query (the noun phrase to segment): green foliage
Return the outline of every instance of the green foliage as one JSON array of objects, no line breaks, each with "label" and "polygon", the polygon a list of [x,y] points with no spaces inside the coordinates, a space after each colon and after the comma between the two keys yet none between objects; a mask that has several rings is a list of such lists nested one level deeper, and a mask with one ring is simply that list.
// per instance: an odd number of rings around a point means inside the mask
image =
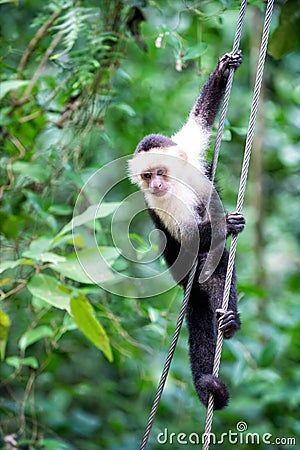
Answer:
[{"label": "green foliage", "polygon": [[89,340],[98,348],[103,351],[103,352],[109,361],[112,362],[113,356],[108,337],[105,331],[101,325],[95,317],[95,313],[93,308],[91,305],[83,295],[71,298],[71,313],[74,320],[78,327]]},{"label": "green foliage", "polygon": [[8,336],[8,332],[11,324],[10,320],[8,316],[4,311],[0,311],[0,361],[4,360],[5,356],[5,350]]},{"label": "green foliage", "polygon": [[[140,138],[151,132],[173,133],[185,119],[202,83],[214,67],[218,56],[231,48],[239,5],[237,1],[182,2],[101,0],[41,2],[35,0],[22,2],[1,2],[1,76],[0,238],[1,250],[0,273],[0,387],[0,448],[113,450],[138,448],[179,309],[182,294],[176,287],[152,298],[139,298],[144,286],[143,277],[160,273],[165,267],[161,260],[145,264],[158,249],[148,236],[150,225],[146,215],[135,216],[128,230],[123,225],[127,212],[121,208],[124,199],[134,192],[121,163],[119,182],[109,190],[112,175],[105,164],[132,152]],[[300,439],[299,418],[299,281],[298,216],[299,116],[299,41],[285,31],[297,27],[296,3],[289,0],[274,14],[280,19],[271,39],[271,54],[277,57],[296,50],[279,61],[268,60],[265,73],[265,99],[256,132],[263,142],[263,170],[258,171],[254,153],[245,212],[248,226],[239,239],[237,262],[243,330],[233,339],[225,344],[220,372],[232,390],[230,407],[215,415],[213,431],[219,436],[230,429],[236,431],[237,422],[246,421],[250,431]],[[254,52],[253,20],[260,20],[264,2],[252,1],[250,11],[242,42],[244,62],[235,79],[218,171],[226,209],[233,209],[235,204],[251,93],[249,85],[255,66],[251,58]],[[167,427],[170,433],[202,433],[206,413],[195,397],[188,361],[186,332],[183,328],[148,448],[162,448],[155,437]],[[130,262],[122,250],[123,238],[129,235],[135,262]],[[111,224],[117,216],[120,222],[115,236]],[[243,443],[238,448],[252,449],[254,445]],[[171,447],[178,450],[182,446],[175,442]],[[257,192],[263,192],[262,207]],[[94,180],[93,175],[100,169],[99,177]],[[260,449],[271,448],[261,442]],[[138,283],[130,282],[135,275]]]},{"label": "green foliage", "polygon": [[300,42],[299,30],[300,22],[300,14],[299,10],[300,6],[300,1],[298,0],[294,1],[288,0],[282,6],[279,18],[279,22],[277,27],[271,37],[270,41],[269,52],[273,57],[277,59],[282,58],[286,54],[300,47]]}]

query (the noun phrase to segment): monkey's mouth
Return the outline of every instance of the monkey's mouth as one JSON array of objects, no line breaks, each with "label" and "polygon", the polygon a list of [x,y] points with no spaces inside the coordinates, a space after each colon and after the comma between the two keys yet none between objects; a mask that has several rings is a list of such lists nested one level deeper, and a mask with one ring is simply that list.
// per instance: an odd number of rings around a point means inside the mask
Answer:
[{"label": "monkey's mouth", "polygon": [[168,192],[168,190],[154,189],[150,189],[150,193],[155,196],[157,197],[161,197],[165,196]]}]

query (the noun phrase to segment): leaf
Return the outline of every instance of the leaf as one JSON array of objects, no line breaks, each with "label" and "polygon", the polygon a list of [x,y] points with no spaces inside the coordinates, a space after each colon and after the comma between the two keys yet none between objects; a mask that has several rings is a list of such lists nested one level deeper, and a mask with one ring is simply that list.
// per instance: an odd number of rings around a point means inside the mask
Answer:
[{"label": "leaf", "polygon": [[259,361],[258,362],[259,366],[263,367],[267,367],[271,366],[278,353],[278,347],[277,343],[273,340],[270,340],[264,347],[259,357]]},{"label": "leaf", "polygon": [[230,142],[232,139],[232,134],[230,129],[225,129],[223,132],[222,136],[222,140],[225,141]]},{"label": "leaf", "polygon": [[53,329],[45,325],[43,325],[28,331],[20,338],[18,346],[23,351],[31,345],[46,337],[52,338],[54,334],[54,333]]},{"label": "leaf", "polygon": [[135,233],[130,233],[129,236],[130,239],[136,241],[139,245],[139,251],[141,251],[145,252],[149,250],[149,244],[146,243],[140,236]]},{"label": "leaf", "polygon": [[247,376],[249,372],[249,364],[247,360],[243,358],[234,365],[233,364],[232,373],[232,379],[235,386],[237,386],[243,382],[243,381]]},{"label": "leaf", "polygon": [[29,265],[33,266],[34,264],[31,260],[22,258],[23,259],[16,260],[14,261],[10,260],[0,263],[0,274],[6,270],[15,268],[16,267],[19,265]]},{"label": "leaf", "polygon": [[37,359],[35,357],[31,357],[23,358],[16,356],[11,356],[13,357],[9,357],[5,360],[7,364],[17,369],[24,365],[30,367],[34,369],[37,369],[39,366]]},{"label": "leaf", "polygon": [[50,178],[51,177],[51,173],[50,168],[46,166],[46,167],[36,163],[20,161],[17,161],[12,164],[13,171],[29,178],[36,182],[43,183],[47,182]]},{"label": "leaf", "polygon": [[0,359],[4,361],[6,345],[7,344],[8,332],[11,324],[9,316],[3,311],[0,310]]},{"label": "leaf", "polygon": [[51,249],[65,245],[67,243],[71,245],[79,248],[83,248],[85,245],[82,235],[69,233],[69,234],[62,235],[57,238],[51,240],[51,244],[50,245]]},{"label": "leaf", "polygon": [[6,339],[9,327],[10,327],[11,323],[9,317],[5,312],[0,310],[0,340]]},{"label": "leaf", "polygon": [[208,47],[209,46],[205,43],[202,42],[198,44],[187,49],[184,55],[181,59],[184,61],[196,59],[203,55],[206,51]]},{"label": "leaf", "polygon": [[67,450],[68,448],[69,447],[65,444],[57,440],[51,439],[43,439],[39,441],[43,449],[44,450]]},{"label": "leaf", "polygon": [[107,359],[111,362],[113,361],[113,356],[108,337],[104,329],[100,323],[96,319],[94,310],[92,306],[83,295],[71,298],[71,314],[75,322],[82,333],[99,349],[103,352]]},{"label": "leaf", "polygon": [[119,207],[120,203],[114,202],[107,203],[95,204],[90,206],[81,214],[76,216],[67,224],[63,228],[60,232],[54,239],[55,240],[62,235],[69,231],[73,230],[74,228],[93,221],[97,219],[106,217],[111,214]]},{"label": "leaf", "polygon": [[125,103],[115,103],[111,106],[125,113],[130,117],[135,117],[136,115],[136,113],[134,109],[129,105]]},{"label": "leaf", "polygon": [[10,284],[15,283],[16,280],[11,278],[4,278],[0,279],[0,287],[3,286]]},{"label": "leaf", "polygon": [[6,94],[10,91],[20,89],[18,88],[26,86],[28,85],[30,81],[28,80],[12,80],[8,81],[5,81],[1,82],[0,97],[0,99],[4,98]]},{"label": "leaf", "polygon": [[231,131],[232,131],[239,136],[245,137],[247,135],[247,131],[248,131],[246,127],[230,127]]},{"label": "leaf", "polygon": [[60,216],[63,216],[72,214],[73,210],[71,206],[67,205],[54,204],[56,205],[51,205],[49,208],[49,213]]},{"label": "leaf", "polygon": [[71,279],[81,283],[90,284],[101,283],[105,281],[110,281],[114,279],[114,274],[110,267],[119,256],[119,251],[113,247],[96,247],[80,251],[67,256],[65,262],[59,262],[49,265],[53,270]]},{"label": "leaf", "polygon": [[296,0],[287,2],[281,6],[281,12],[279,18],[279,22],[277,27],[270,38],[268,53],[277,59],[282,58],[286,54],[296,49],[300,44],[300,35],[299,31],[300,23],[300,0]]},{"label": "leaf", "polygon": [[35,259],[42,262],[47,262],[55,264],[66,260],[66,258],[51,252],[42,252],[42,253],[30,250],[26,250],[22,255],[29,258]]},{"label": "leaf", "polygon": [[30,243],[29,250],[30,250],[36,253],[41,252],[39,253],[43,252],[48,251],[51,245],[51,243],[52,239],[42,236],[34,240]]},{"label": "leaf", "polygon": [[69,311],[70,311],[70,297],[74,291],[66,286],[62,284],[55,278],[51,276],[43,274],[37,274],[32,277],[27,285],[28,289],[32,295],[39,298],[43,300],[52,306]]}]

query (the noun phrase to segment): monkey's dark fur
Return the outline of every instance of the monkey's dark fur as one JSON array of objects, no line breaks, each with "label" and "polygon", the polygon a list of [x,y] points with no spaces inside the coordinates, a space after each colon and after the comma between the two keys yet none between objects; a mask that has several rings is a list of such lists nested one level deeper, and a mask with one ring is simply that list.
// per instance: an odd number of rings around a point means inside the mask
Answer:
[{"label": "monkey's dark fur", "polygon": [[[225,247],[221,252],[221,258],[212,275],[205,282],[199,283],[199,276],[206,260],[211,244],[211,224],[209,220],[203,218],[203,200],[200,195],[197,210],[199,215],[198,229],[200,237],[200,243],[198,249],[198,267],[192,288],[188,305],[186,317],[189,335],[189,346],[191,367],[194,384],[198,395],[203,404],[207,406],[210,393],[214,396],[214,409],[221,409],[228,404],[229,394],[226,386],[219,378],[212,375],[218,325],[226,338],[231,338],[240,327],[240,321],[237,309],[237,295],[235,271],[232,278],[228,309],[226,313],[221,309],[227,267],[228,253]],[[225,54],[219,61],[217,67],[205,84],[191,111],[189,119],[200,128],[204,136],[210,132],[220,106],[223,97],[230,68],[238,68],[241,63],[241,52],[234,54]],[[158,211],[150,205],[145,194],[145,199],[151,218],[158,229],[162,230],[166,237],[166,247],[162,249],[164,257],[176,282],[186,289],[188,276],[183,276],[182,261],[190,263],[190,253],[189,244],[193,246],[193,242],[186,238],[187,247],[182,249],[178,238],[163,221]],[[231,234],[243,231],[245,221],[242,215],[237,213],[232,213],[225,216],[217,228],[218,242],[224,245],[226,238]],[[144,152],[149,152],[153,149],[167,149],[177,145],[176,136],[171,138],[156,134],[147,136],[138,144],[133,158]],[[209,178],[209,166],[202,162],[201,170]],[[181,248],[183,252],[180,263],[175,264]],[[182,148],[183,130],[180,142]],[[183,238],[185,229],[180,231]]]}]

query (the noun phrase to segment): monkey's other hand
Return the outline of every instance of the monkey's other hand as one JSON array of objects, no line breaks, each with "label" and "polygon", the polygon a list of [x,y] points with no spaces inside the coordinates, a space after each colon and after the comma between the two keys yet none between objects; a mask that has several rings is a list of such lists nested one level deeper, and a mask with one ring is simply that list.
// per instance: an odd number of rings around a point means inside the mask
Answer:
[{"label": "monkey's other hand", "polygon": [[226,79],[229,75],[231,67],[235,70],[241,65],[242,61],[242,54],[241,49],[237,51],[224,54],[218,61],[218,65],[217,69]]},{"label": "monkey's other hand", "polygon": [[237,234],[243,231],[246,222],[244,216],[240,213],[236,211],[234,211],[234,212],[226,214],[226,218],[227,236],[231,234]]},{"label": "monkey's other hand", "polygon": [[216,313],[217,319],[219,326],[220,331],[222,331],[224,338],[227,339],[231,338],[234,334],[240,327],[240,321],[238,313],[231,310],[216,309]]}]

